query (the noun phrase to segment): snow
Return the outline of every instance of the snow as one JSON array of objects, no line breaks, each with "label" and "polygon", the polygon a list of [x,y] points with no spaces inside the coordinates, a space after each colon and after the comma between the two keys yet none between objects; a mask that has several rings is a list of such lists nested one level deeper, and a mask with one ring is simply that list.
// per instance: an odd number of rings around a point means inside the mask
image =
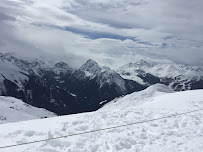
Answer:
[{"label": "snow", "polygon": [[[113,101],[98,111],[94,112],[43,119],[27,121],[9,124],[4,124],[0,125],[0,147],[13,144],[18,144],[43,139],[84,132],[109,127],[158,118],[191,110],[203,108],[203,90],[188,91],[182,92],[174,92],[164,85],[158,84],[140,92],[125,96]],[[0,149],[0,152],[59,152],[80,152],[87,151],[89,152],[118,151],[127,152],[125,151],[136,152],[165,152],[202,152],[203,148],[203,111],[199,111],[193,113],[167,118],[160,120],[119,128],[75,136],[32,144],[4,149]]]},{"label": "snow", "polygon": [[70,94],[71,96],[76,97],[78,95],[71,93]]},{"label": "snow", "polygon": [[133,80],[143,85],[147,84],[141,79],[141,78],[136,75],[124,75],[120,73],[120,74],[122,77],[122,78],[130,80]]},{"label": "snow", "polygon": [[117,73],[113,70],[109,69],[111,70],[101,70],[101,71],[98,75],[97,81],[100,85],[100,88],[106,84],[106,83],[111,84],[116,84],[120,89],[120,90],[124,91],[126,90],[124,78],[123,80],[122,77]]},{"label": "snow", "polygon": [[97,80],[97,81],[100,86],[100,88],[104,86],[106,84],[116,84],[119,88],[120,90],[125,91],[126,91],[125,82],[121,76],[115,71],[109,68],[104,66],[101,68],[96,62],[91,59],[89,59],[85,64],[80,67],[80,70],[84,71],[86,77],[88,77],[90,79],[94,79],[96,76]]},{"label": "snow", "polygon": [[68,66],[69,65],[63,62],[59,62],[55,64],[53,68],[51,68],[55,73],[59,75],[61,73],[65,74],[67,72],[73,70]]},{"label": "snow", "polygon": [[107,104],[101,109],[100,110],[107,110],[118,108],[122,109],[126,109],[130,107],[138,107],[138,105],[141,105],[140,109],[141,108],[144,103],[152,103],[150,102],[158,97],[156,96],[160,96],[164,94],[168,94],[169,96],[172,95],[168,93],[173,93],[173,91],[168,87],[162,84],[155,84],[157,85],[153,85],[142,91],[137,92],[127,95],[123,97],[117,98]]},{"label": "snow", "polygon": [[96,76],[94,75],[88,71],[83,71],[85,72],[85,76],[88,77],[90,77],[92,79]]},{"label": "snow", "polygon": [[84,71],[88,71],[89,73],[94,74],[102,70],[102,68],[96,63],[98,62],[96,62],[91,59],[90,59],[88,60],[87,61],[87,62],[79,68]]},{"label": "snow", "polygon": [[[49,59],[45,57],[37,57],[39,58],[32,57],[26,58],[22,56],[17,55],[12,53],[0,53],[0,70],[1,74],[5,75],[6,79],[8,77],[10,81],[15,82],[13,76],[14,78],[14,75],[18,83],[18,79],[17,78],[21,78],[24,80],[25,75],[21,74],[24,73],[28,75],[33,73],[39,76],[41,76],[41,72],[42,70],[47,71],[51,70],[57,74],[69,72],[73,70],[74,69],[70,68],[68,64],[64,62],[58,61],[53,59]],[[16,77],[15,75],[17,73]]]},{"label": "snow", "polygon": [[162,84],[155,84],[157,85],[153,85],[142,91],[133,93],[120,98],[115,99],[107,104],[101,109],[99,110],[104,110],[108,111],[111,109],[116,109],[114,108],[123,109],[128,109],[130,106],[134,108],[141,109],[154,110],[158,109],[170,111],[189,111],[192,109],[196,109],[203,108],[203,90],[184,91],[180,92],[174,92],[168,87]]},{"label": "snow", "polygon": [[[199,79],[203,77],[203,70],[201,67],[195,66],[191,66],[182,64],[178,64],[171,62],[161,63],[157,63],[154,61],[149,61],[141,60],[134,63],[130,63],[125,65],[121,67],[116,70],[123,78],[136,81],[140,83],[141,84],[147,84],[141,79],[140,79],[138,75],[142,74],[149,73],[160,78],[174,78],[172,79],[178,78],[180,79],[179,82],[183,82],[183,86],[184,84],[184,82],[189,82],[193,79],[199,80]],[[172,84],[169,85],[172,86]]]},{"label": "snow", "polygon": [[102,101],[99,103],[100,105],[106,103],[107,101],[108,100],[103,100],[105,101]]},{"label": "snow", "polygon": [[15,122],[29,120],[42,118],[47,117],[51,117],[56,116],[55,114],[46,110],[41,108],[37,108],[29,105],[25,103],[18,99],[11,97],[6,97],[0,96],[0,124],[12,122]]},{"label": "snow", "polygon": [[1,78],[4,77],[9,80],[16,84],[16,86],[17,84],[19,88],[22,88],[23,85],[21,84],[26,80],[28,80],[28,77],[24,74],[22,73],[27,73],[27,72],[20,69],[15,65],[14,65],[10,62],[6,60],[0,59],[0,76],[1,74],[0,82],[2,83],[4,79],[5,78]]}]

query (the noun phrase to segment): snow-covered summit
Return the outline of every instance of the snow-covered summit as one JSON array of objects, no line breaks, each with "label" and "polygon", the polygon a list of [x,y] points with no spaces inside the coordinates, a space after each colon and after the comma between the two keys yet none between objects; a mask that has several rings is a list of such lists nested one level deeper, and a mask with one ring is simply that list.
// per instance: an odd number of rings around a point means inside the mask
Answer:
[{"label": "snow-covered summit", "polygon": [[80,67],[81,70],[86,71],[92,74],[96,74],[94,73],[101,71],[102,69],[98,64],[98,63],[91,59],[88,59],[90,60],[86,60],[88,61]]},{"label": "snow-covered summit", "polygon": [[100,88],[106,84],[108,85],[115,84],[123,91],[127,90],[126,89],[125,86],[125,82],[124,80],[116,71],[104,66],[105,67],[100,67],[97,62],[91,59],[89,59],[85,64],[81,66],[79,70],[82,70],[84,72],[85,76],[90,78],[91,79],[96,78],[97,83],[100,85]]},{"label": "snow-covered summit", "polygon": [[65,73],[69,71],[72,71],[72,67],[71,69],[68,64],[63,62],[59,62],[57,63],[56,63],[52,69],[56,74]]},{"label": "snow-covered summit", "polygon": [[55,64],[55,67],[67,69],[70,69],[69,65],[67,63],[61,62],[59,62]]},{"label": "snow-covered summit", "polygon": [[124,66],[127,67],[141,67],[139,68],[143,67],[150,68],[158,64],[158,63],[150,61],[146,61],[142,59],[143,60],[138,61],[134,63],[130,63]]}]

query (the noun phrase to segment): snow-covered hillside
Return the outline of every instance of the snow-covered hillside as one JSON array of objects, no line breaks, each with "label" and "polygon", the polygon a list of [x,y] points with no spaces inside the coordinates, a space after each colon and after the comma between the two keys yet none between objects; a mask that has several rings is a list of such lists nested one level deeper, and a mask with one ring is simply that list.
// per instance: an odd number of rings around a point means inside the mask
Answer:
[{"label": "snow-covered hillside", "polygon": [[29,120],[42,118],[47,117],[52,117],[56,116],[55,114],[44,109],[38,108],[36,108],[25,103],[18,99],[11,97],[6,97],[0,96],[0,124],[5,123],[13,122],[24,121]]},{"label": "snow-covered hillside", "polygon": [[120,98],[115,99],[107,104],[102,108],[99,110],[101,111],[105,110],[108,111],[112,109],[129,109],[130,107],[134,109],[153,110],[157,110],[178,111],[189,111],[191,110],[203,108],[203,90],[186,91],[178,92],[174,92],[168,87],[162,84],[157,84],[152,86],[151,86],[146,89],[142,91],[133,93]]},{"label": "snow-covered hillside", "polygon": [[0,56],[0,94],[2,94],[2,92],[5,92],[3,81],[5,80],[5,78],[16,84],[18,87],[22,89],[23,83],[28,80],[28,78],[24,73],[28,74],[27,73],[27,72],[21,69],[16,65],[9,61],[2,58],[1,53]]},{"label": "snow-covered hillside", "polygon": [[[155,85],[143,91],[126,96],[113,101],[101,109],[95,112],[44,119],[45,120],[34,120],[25,122],[21,122],[13,124],[6,124],[0,125],[0,147],[13,144],[17,144],[39,140],[84,132],[136,122],[148,120],[163,117],[170,115],[193,110],[203,108],[203,90],[189,91],[173,93],[168,87],[161,85]],[[195,111],[197,112],[163,119],[119,128],[86,134],[48,141],[4,149],[0,149],[0,152],[14,152],[18,151],[23,152],[68,152],[81,152],[86,151],[91,152],[118,151],[127,152],[125,151],[136,152],[179,152],[202,152],[203,148],[203,111]]]},{"label": "snow-covered hillside", "polygon": [[[99,110],[105,110],[109,111],[109,110],[117,108],[121,109],[125,109],[131,107],[136,108],[140,105],[141,107],[139,108],[143,108],[143,104],[148,104],[152,103],[153,100],[158,98],[157,96],[163,95],[166,94],[172,95],[169,93],[171,93],[175,92],[168,87],[162,84],[155,84],[157,85],[153,85],[144,90],[139,92],[135,92],[131,94],[127,95],[123,97],[117,98],[112,101],[108,103],[102,108]],[[162,103],[161,104],[162,106]]]}]

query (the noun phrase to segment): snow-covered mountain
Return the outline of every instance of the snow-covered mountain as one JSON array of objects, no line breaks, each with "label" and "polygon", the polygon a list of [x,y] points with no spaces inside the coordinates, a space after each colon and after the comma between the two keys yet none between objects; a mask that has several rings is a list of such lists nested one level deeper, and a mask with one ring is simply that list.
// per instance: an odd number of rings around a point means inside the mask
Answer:
[{"label": "snow-covered mountain", "polygon": [[88,72],[91,74],[94,74],[102,70],[102,68],[96,63],[98,62],[96,62],[91,59],[90,58],[87,62],[80,67],[81,70]]},{"label": "snow-covered mountain", "polygon": [[10,96],[18,98],[31,105],[36,107],[43,108],[56,113],[60,115],[77,113],[97,110],[107,103],[115,98],[131,93],[142,90],[153,84],[160,83],[165,84],[175,91],[186,90],[199,89],[203,88],[203,71],[201,67],[190,66],[186,65],[176,64],[172,62],[158,63],[154,61],[148,61],[142,60],[128,64],[118,69],[111,69],[107,67],[101,67],[94,61],[90,59],[79,68],[75,69],[71,68],[67,63],[61,62],[55,62],[43,59],[28,59],[16,56],[12,54],[0,54],[0,95],[5,96]]},{"label": "snow-covered mountain", "polygon": [[126,87],[129,87],[126,84],[126,80],[125,80],[115,71],[109,68],[103,67],[105,68],[100,67],[96,62],[90,59],[84,64],[79,68],[84,72],[86,77],[92,79],[96,79],[96,81],[99,85],[101,89],[104,85],[115,84],[118,86],[117,90],[121,92],[128,92]]},{"label": "snow-covered mountain", "polygon": [[10,148],[0,149],[0,152],[9,152],[24,151],[28,152],[41,151],[45,152],[52,151],[58,151],[62,152],[71,151],[96,151],[101,152],[105,151],[140,152],[161,152],[165,151],[170,152],[189,152],[193,151],[198,152],[202,152],[203,138],[203,111],[198,111],[182,115],[177,115],[179,113],[195,110],[203,108],[203,90],[198,90],[178,92],[174,92],[166,86],[158,84],[140,92],[134,93],[114,100],[99,110],[94,112],[50,118],[42,120],[35,120],[24,122],[20,122],[13,124],[6,124],[0,125],[0,147],[8,145],[17,144],[39,140],[84,132],[122,125],[154,119],[174,115],[178,116],[164,118],[160,120],[153,121],[117,128],[64,138]]},{"label": "snow-covered mountain", "polygon": [[44,118],[57,116],[55,114],[44,109],[34,107],[27,104],[18,99],[11,97],[6,97],[0,96],[0,124],[4,123],[13,122],[24,121],[28,120]]},{"label": "snow-covered mountain", "polygon": [[203,67],[185,65],[183,64],[178,64],[171,62],[162,63],[158,63],[151,61],[149,61],[141,60],[134,63],[130,63],[121,67],[117,69],[117,71],[123,78],[133,80],[138,82],[144,85],[150,85],[158,83],[162,83],[167,85],[174,90],[178,91],[183,90],[203,89]]},{"label": "snow-covered mountain", "polygon": [[16,56],[12,54],[4,54],[0,53],[0,95],[5,96],[11,96],[20,99],[29,104],[40,108],[44,108],[50,111],[54,112],[58,114],[69,114],[95,110],[99,109],[102,105],[100,104],[102,100],[108,102],[116,97],[144,89],[146,87],[134,81],[130,80],[126,80],[121,77],[117,72],[108,68],[103,68],[99,66],[96,62],[90,59],[83,65],[78,69],[74,69],[68,66],[68,64],[63,62],[53,62],[48,60],[38,59],[27,59]]}]

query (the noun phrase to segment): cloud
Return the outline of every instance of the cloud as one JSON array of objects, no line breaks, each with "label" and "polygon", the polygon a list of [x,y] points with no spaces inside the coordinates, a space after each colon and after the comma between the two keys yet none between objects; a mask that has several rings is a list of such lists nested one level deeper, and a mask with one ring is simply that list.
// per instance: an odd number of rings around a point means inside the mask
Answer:
[{"label": "cloud", "polygon": [[121,64],[132,61],[138,58],[135,56],[149,56],[153,58],[166,58],[174,61],[178,63],[185,63],[195,65],[203,65],[202,55],[203,57],[203,22],[202,17],[203,11],[201,7],[203,3],[201,0],[192,1],[188,3],[183,0],[153,0],[155,1],[146,0],[58,0],[2,0],[0,4],[0,52],[14,52],[23,54],[29,56],[43,54],[66,60],[73,66],[80,66],[86,59],[91,58],[96,60],[102,64]]},{"label": "cloud", "polygon": [[135,41],[135,38],[137,37],[127,36],[119,35],[119,32],[118,34],[114,34],[103,32],[98,32],[94,31],[96,32],[91,31],[83,30],[71,27],[65,27],[65,30],[75,33],[82,35],[83,35],[87,38],[92,39],[98,39],[103,38],[116,39],[123,40],[121,41],[128,39]]},{"label": "cloud", "polygon": [[3,13],[0,13],[0,21],[7,20],[15,21],[15,17],[13,17]]}]

